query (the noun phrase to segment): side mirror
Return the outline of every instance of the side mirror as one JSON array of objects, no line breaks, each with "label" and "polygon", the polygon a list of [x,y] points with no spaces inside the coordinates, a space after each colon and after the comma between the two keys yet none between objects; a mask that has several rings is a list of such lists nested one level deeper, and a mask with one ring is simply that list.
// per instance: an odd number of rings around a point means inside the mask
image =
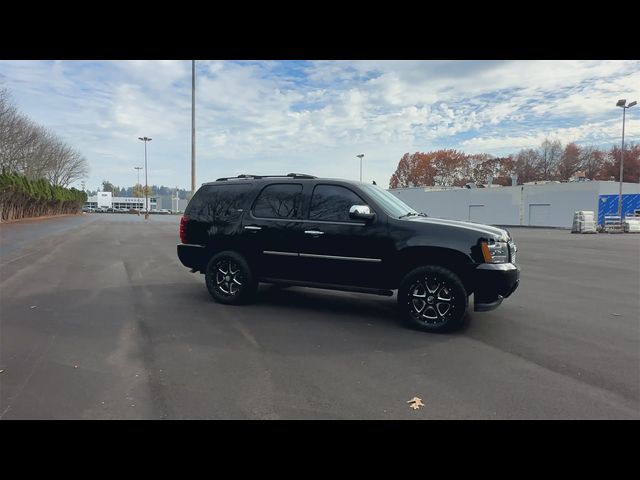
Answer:
[{"label": "side mirror", "polygon": [[350,207],[349,214],[350,218],[354,219],[365,220],[372,220],[376,216],[375,212],[372,212],[368,205],[354,205]]}]

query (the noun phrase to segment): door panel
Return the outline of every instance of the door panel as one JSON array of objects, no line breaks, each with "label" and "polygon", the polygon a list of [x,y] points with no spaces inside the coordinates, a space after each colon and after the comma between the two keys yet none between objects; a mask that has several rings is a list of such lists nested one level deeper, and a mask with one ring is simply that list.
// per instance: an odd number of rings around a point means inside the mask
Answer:
[{"label": "door panel", "polygon": [[367,204],[356,193],[342,186],[317,184],[314,188],[307,217],[301,224],[300,235],[300,262],[302,266],[301,273],[306,281],[373,287],[380,286],[390,247],[390,241],[387,235],[386,217],[376,217],[373,221],[367,222],[350,219],[348,212],[350,207],[355,204]]},{"label": "door panel", "polygon": [[298,253],[300,240],[300,212],[302,184],[271,184],[262,189],[249,212],[243,217],[242,232],[242,239],[246,249],[250,252],[251,260],[258,278],[272,278],[297,279],[296,273],[300,270]]},{"label": "door panel", "polygon": [[299,240],[299,223],[290,221],[255,218],[249,211],[243,223],[243,229],[242,233],[243,243],[250,253],[252,266],[254,266],[256,275],[260,278],[274,278],[297,279],[296,274],[300,269],[298,254]]}]

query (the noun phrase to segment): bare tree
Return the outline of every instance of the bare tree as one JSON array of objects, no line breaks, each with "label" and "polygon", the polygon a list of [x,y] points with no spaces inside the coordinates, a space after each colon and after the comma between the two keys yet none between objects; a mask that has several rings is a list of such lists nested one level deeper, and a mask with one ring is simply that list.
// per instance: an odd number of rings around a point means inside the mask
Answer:
[{"label": "bare tree", "polygon": [[550,180],[554,178],[562,154],[563,148],[561,143],[559,140],[551,141],[549,139],[545,139],[540,146],[539,152],[538,169],[542,180]]},{"label": "bare tree", "polygon": [[82,155],[49,130],[36,124],[16,109],[6,88],[0,88],[0,167],[5,170],[22,174],[30,179],[47,178],[53,185],[66,187],[71,183],[87,176],[88,172],[88,163]]},{"label": "bare tree", "polygon": [[581,149],[580,160],[581,164],[580,168],[584,171],[586,178],[593,180],[595,179],[599,179],[603,173],[604,168],[607,162],[606,153],[599,149],[593,146],[588,146]]},{"label": "bare tree", "polygon": [[541,161],[539,152],[533,149],[523,149],[516,155],[513,168],[513,173],[516,174],[520,182],[524,183],[537,180],[540,178],[540,172],[539,170]]}]

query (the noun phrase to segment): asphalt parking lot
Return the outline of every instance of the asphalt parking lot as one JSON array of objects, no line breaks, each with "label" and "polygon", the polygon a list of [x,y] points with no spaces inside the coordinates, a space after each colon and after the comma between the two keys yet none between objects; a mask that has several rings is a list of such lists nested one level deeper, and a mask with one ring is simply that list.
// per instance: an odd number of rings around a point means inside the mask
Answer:
[{"label": "asphalt parking lot", "polygon": [[[640,235],[573,235],[565,230],[513,228],[522,272],[520,288],[494,312],[469,314],[466,328],[453,334],[435,335],[405,329],[396,319],[394,298],[297,288],[281,289],[262,285],[257,303],[242,307],[218,305],[210,298],[201,275],[190,273],[176,258],[179,216],[152,216],[150,220],[131,215],[93,214],[0,226],[0,419],[556,419],[640,419]],[[417,395],[425,405],[414,412],[406,402]]]}]

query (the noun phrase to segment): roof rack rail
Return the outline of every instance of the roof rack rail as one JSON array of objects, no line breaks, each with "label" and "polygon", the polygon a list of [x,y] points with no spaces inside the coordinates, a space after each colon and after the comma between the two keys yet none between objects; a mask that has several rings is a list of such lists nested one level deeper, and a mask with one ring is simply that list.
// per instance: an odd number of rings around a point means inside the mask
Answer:
[{"label": "roof rack rail", "polygon": [[233,179],[242,179],[249,178],[253,179],[272,178],[297,178],[314,179],[318,177],[312,175],[299,173],[290,173],[286,175],[262,175],[242,174],[235,177],[222,177],[217,179],[216,181],[225,181]]},{"label": "roof rack rail", "polygon": [[298,178],[303,178],[314,179],[318,177],[309,174],[297,173],[290,173],[286,175],[287,177]]}]

